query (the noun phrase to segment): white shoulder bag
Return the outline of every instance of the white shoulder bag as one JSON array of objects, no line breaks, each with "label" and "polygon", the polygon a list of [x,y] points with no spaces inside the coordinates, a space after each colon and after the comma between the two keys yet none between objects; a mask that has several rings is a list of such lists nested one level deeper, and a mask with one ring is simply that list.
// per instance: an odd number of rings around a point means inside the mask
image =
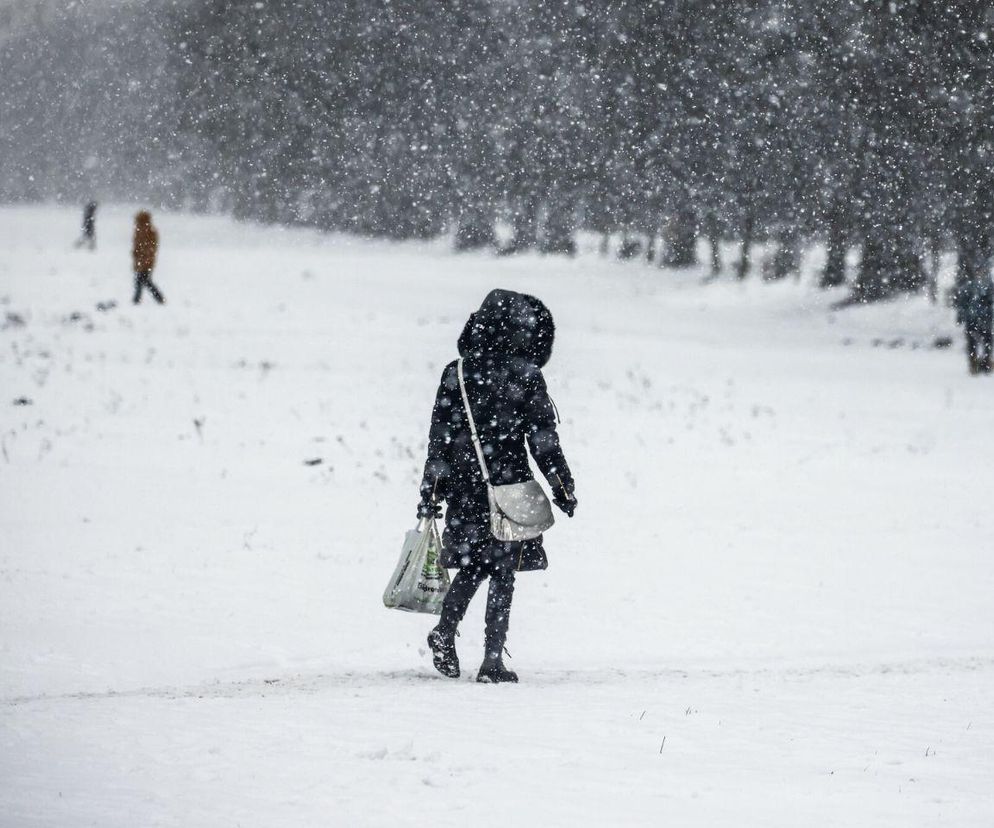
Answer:
[{"label": "white shoulder bag", "polygon": [[496,539],[503,541],[521,541],[536,538],[555,523],[550,501],[537,480],[530,480],[520,483],[501,485],[492,484],[466,391],[462,358],[457,363],[458,381],[473,443],[487,490],[490,513],[490,531]]}]

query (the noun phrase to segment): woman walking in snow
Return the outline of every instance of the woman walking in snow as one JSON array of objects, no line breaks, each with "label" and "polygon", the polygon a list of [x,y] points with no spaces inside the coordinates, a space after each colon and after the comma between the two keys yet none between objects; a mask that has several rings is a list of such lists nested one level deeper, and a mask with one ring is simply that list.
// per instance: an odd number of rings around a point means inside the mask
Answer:
[{"label": "woman walking in snow", "polygon": [[135,275],[135,291],[132,303],[136,304],[140,303],[143,288],[147,288],[157,303],[163,304],[165,299],[151,278],[156,261],[159,239],[158,233],[151,222],[151,216],[149,212],[143,210],[136,214],[132,250],[133,264]]},{"label": "woman walking in snow", "polygon": [[445,599],[439,622],[427,637],[435,667],[445,676],[458,678],[460,671],[455,645],[456,630],[478,588],[489,576],[485,629],[485,655],[476,680],[483,682],[517,682],[517,675],[503,666],[503,655],[516,572],[545,569],[548,563],[541,536],[526,541],[499,541],[492,535],[488,491],[465,412],[459,372],[461,366],[467,395],[491,483],[500,486],[533,480],[525,444],[554,493],[553,502],[571,518],[576,507],[573,479],[559,443],[554,408],[541,370],[551,357],[554,335],[553,317],[539,299],[510,291],[493,290],[468,321],[457,343],[462,362],[451,362],[443,372],[433,411],[418,517],[442,517],[438,499],[447,502],[446,525],[443,536],[442,565],[458,570]]},{"label": "woman walking in snow", "polygon": [[981,278],[969,280],[960,285],[955,295],[956,317],[958,322],[964,326],[970,374],[978,374],[991,373],[994,368],[994,284],[989,275],[984,274]]}]

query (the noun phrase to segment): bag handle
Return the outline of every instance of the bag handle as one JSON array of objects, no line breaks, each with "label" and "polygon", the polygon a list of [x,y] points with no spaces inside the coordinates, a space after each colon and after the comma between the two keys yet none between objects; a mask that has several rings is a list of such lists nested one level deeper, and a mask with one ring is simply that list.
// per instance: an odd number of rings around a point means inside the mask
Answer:
[{"label": "bag handle", "polygon": [[490,478],[486,464],[484,455],[477,431],[475,422],[466,391],[463,364],[463,358],[457,360],[457,375],[464,407],[470,428],[471,436],[472,440],[482,472],[485,484],[490,485]]},{"label": "bag handle", "polygon": [[[423,533],[427,527],[429,523],[434,523],[435,518],[431,518],[427,517],[420,518],[416,528],[419,533]],[[435,495],[439,478],[437,475],[433,484],[431,497],[430,501],[432,505],[436,504],[436,499]]]}]

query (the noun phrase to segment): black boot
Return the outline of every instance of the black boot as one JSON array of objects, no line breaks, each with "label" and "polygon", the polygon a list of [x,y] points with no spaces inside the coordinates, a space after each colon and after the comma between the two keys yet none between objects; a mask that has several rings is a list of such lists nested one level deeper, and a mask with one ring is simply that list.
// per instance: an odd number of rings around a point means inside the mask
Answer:
[{"label": "black boot", "polygon": [[476,591],[486,576],[482,569],[473,569],[461,569],[454,578],[444,600],[438,625],[430,633],[427,640],[428,645],[432,652],[434,666],[443,676],[457,678],[460,674],[459,663],[455,648],[455,639],[458,627]]},{"label": "black boot", "polygon": [[485,656],[476,680],[482,683],[517,683],[518,675],[505,667],[502,658],[509,625],[509,617],[514,586],[514,570],[507,570],[492,574],[488,594],[485,633]]},{"label": "black boot", "polygon": [[458,678],[460,674],[459,662],[455,647],[454,635],[448,635],[437,626],[429,634],[427,640],[428,645],[432,652],[434,668],[444,676],[451,678]]},{"label": "black boot", "polygon": [[518,677],[516,673],[506,668],[501,659],[499,658],[495,660],[486,659],[481,666],[477,678],[477,682],[484,683],[518,683]]}]

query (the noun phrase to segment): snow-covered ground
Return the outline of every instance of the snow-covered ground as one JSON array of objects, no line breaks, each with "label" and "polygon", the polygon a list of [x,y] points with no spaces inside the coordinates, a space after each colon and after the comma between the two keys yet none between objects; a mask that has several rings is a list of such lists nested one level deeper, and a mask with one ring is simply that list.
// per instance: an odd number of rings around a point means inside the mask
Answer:
[{"label": "snow-covered ground", "polygon": [[[130,305],[130,208],[101,208],[96,253],[71,249],[80,218],[76,209],[0,209],[0,826],[653,825],[990,826],[994,821],[994,378],[969,376],[950,310],[916,299],[838,313],[812,284],[701,283],[701,274],[603,260],[454,256],[440,245],[375,243],[186,215],[158,215],[163,248],[156,276],[169,304]],[[482,606],[473,604],[459,643],[465,678],[448,682],[433,672],[423,644],[432,619],[384,610],[379,598],[413,517],[428,418],[438,377],[468,314],[494,285],[535,292],[556,315],[559,339],[546,377],[564,419],[560,434],[578,481],[579,512],[547,535],[551,568],[519,577],[508,647],[522,684],[493,687],[472,682],[482,646]],[[942,334],[956,337],[952,349],[930,347]]]}]

